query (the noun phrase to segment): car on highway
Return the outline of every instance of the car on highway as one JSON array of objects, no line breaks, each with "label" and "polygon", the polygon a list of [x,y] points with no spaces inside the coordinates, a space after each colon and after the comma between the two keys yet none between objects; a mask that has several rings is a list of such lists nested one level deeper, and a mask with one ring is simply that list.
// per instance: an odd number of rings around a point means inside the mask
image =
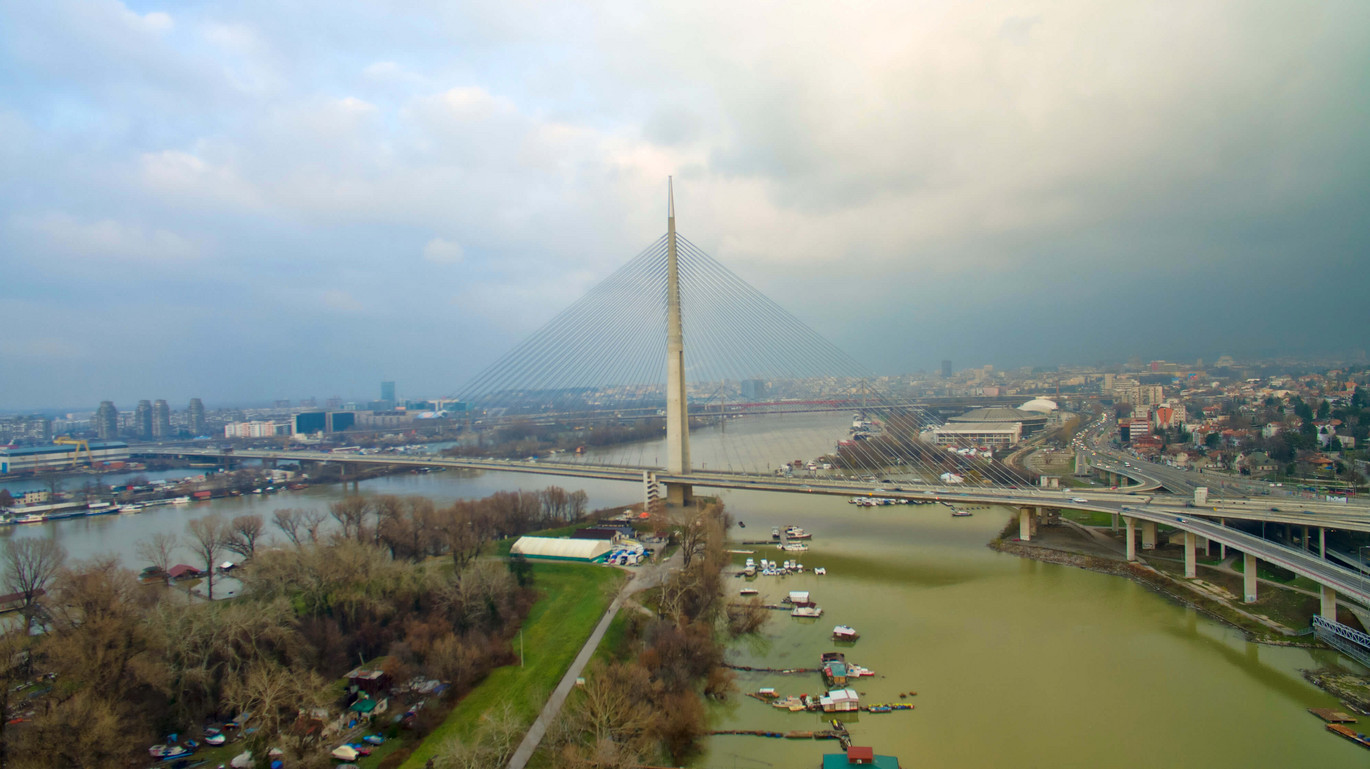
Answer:
[{"label": "car on highway", "polygon": [[1077,497],[1072,497],[1069,501],[1076,503],[1086,503],[1089,501],[1087,498]]}]

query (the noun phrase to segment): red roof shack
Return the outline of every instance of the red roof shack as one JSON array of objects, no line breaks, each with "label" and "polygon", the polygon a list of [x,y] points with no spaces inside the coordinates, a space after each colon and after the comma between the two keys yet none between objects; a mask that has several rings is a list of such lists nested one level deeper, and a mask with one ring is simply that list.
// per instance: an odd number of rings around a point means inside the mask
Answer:
[{"label": "red roof shack", "polygon": [[203,576],[203,572],[195,567],[184,564],[179,564],[172,567],[168,570],[168,576],[173,580],[177,580],[185,578],[194,578]]}]

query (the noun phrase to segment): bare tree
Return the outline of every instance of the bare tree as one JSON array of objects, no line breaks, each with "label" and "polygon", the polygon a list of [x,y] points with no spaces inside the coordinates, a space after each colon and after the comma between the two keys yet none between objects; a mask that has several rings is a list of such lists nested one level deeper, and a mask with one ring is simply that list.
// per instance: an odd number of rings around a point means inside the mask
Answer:
[{"label": "bare tree", "polygon": [[319,542],[319,529],[328,517],[328,513],[319,509],[307,509],[301,511],[301,523],[311,543],[316,544]]},{"label": "bare tree", "polygon": [[365,521],[371,507],[367,499],[359,495],[351,495],[330,504],[329,513],[338,523],[342,530],[341,534],[344,539],[355,539],[359,541],[364,541]]},{"label": "bare tree", "polygon": [[303,524],[302,515],[304,511],[292,508],[286,508],[273,511],[273,524],[279,529],[294,546],[298,547],[302,545],[301,537],[302,533],[301,529]]},{"label": "bare tree", "polygon": [[136,554],[138,558],[147,562],[158,571],[161,575],[165,576],[171,564],[172,554],[177,544],[177,538],[172,534],[165,532],[160,532],[147,539],[140,541],[136,546]]},{"label": "bare tree", "polygon": [[569,520],[580,520],[585,514],[588,501],[588,494],[583,490],[578,490],[569,495],[568,501],[569,507]]},{"label": "bare tree", "polygon": [[205,565],[206,593],[208,599],[213,600],[214,574],[218,559],[225,546],[225,542],[229,533],[229,526],[218,516],[210,515],[202,518],[192,520],[187,523],[187,545],[196,555],[199,561]]},{"label": "bare tree", "polygon": [[225,548],[239,555],[244,559],[251,559],[255,554],[256,545],[263,533],[264,523],[262,516],[257,513],[235,517],[227,528],[224,544]]},{"label": "bare tree", "polygon": [[20,610],[25,619],[26,630],[31,632],[34,620],[39,611],[38,599],[46,593],[48,585],[61,569],[66,559],[66,552],[55,540],[33,538],[6,541],[5,547],[6,561],[4,572],[4,583],[10,591],[17,594],[21,602]]}]

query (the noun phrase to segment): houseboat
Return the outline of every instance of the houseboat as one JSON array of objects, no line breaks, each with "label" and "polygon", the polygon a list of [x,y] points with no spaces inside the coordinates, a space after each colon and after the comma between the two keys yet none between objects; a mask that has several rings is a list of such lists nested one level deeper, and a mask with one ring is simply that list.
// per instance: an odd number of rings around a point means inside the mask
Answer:
[{"label": "houseboat", "polygon": [[832,635],[834,641],[856,641],[860,636],[852,627],[844,625],[839,625],[834,627]]},{"label": "houseboat", "polygon": [[791,611],[791,616],[798,618],[817,618],[822,616],[823,612],[822,607],[812,606],[798,606]]},{"label": "houseboat", "polygon": [[820,698],[820,704],[824,712],[852,712],[859,711],[859,694],[853,689],[846,688],[832,690]]},{"label": "houseboat", "polygon": [[841,652],[826,652],[821,655],[821,666],[820,671],[826,685],[830,687],[845,687],[848,679],[848,670],[845,657]]}]

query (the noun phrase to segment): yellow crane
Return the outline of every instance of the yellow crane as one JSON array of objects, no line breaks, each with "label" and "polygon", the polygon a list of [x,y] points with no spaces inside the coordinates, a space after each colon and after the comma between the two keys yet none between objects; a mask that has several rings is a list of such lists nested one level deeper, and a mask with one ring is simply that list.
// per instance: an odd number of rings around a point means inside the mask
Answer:
[{"label": "yellow crane", "polygon": [[87,465],[92,466],[94,465],[92,453],[88,441],[81,439],[77,439],[63,436],[52,439],[55,445],[71,445],[76,447],[72,460],[73,468],[79,462],[81,450],[85,449]]}]

